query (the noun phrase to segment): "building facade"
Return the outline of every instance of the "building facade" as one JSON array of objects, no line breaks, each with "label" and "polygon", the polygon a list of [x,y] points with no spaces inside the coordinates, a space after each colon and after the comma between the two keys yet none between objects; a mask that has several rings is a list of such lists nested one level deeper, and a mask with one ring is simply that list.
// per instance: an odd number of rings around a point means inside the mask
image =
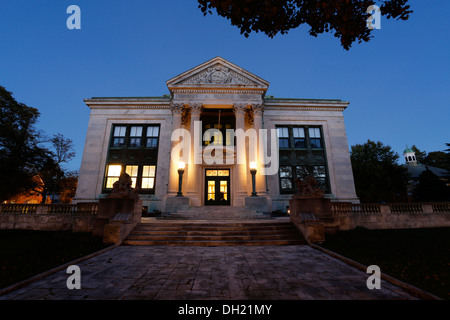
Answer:
[{"label": "building facade", "polygon": [[[84,101],[91,110],[75,202],[95,201],[108,195],[121,173],[128,172],[147,210],[166,211],[167,205],[177,194],[180,184],[178,171],[180,163],[185,163],[181,184],[182,195],[189,199],[192,207],[214,205],[245,207],[245,200],[255,190],[257,196],[268,201],[264,211],[285,210],[295,189],[295,179],[313,175],[328,198],[338,201],[358,202],[355,190],[343,114],[349,103],[339,100],[319,100],[275,98],[266,94],[270,83],[220,57],[216,57],[171,79],[166,82],[170,93],[161,97],[109,98],[91,98]],[[253,185],[251,169],[256,169]]]}]

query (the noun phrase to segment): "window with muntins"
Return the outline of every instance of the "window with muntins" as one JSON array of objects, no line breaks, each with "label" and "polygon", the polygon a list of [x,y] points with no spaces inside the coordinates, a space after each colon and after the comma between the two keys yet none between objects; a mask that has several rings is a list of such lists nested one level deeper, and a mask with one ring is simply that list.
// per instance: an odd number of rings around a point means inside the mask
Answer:
[{"label": "window with muntins", "polygon": [[277,126],[278,139],[279,145],[279,158],[280,162],[279,173],[280,192],[286,194],[294,193],[296,190],[296,185],[295,180],[299,178],[303,180],[310,175],[314,177],[318,183],[319,187],[328,193],[330,192],[328,172],[322,131],[322,127],[318,126],[295,126],[288,125],[284,126]]},{"label": "window with muntins", "polygon": [[154,193],[155,187],[159,140],[160,126],[157,124],[113,124],[111,131],[111,140],[107,158],[103,191],[107,193],[113,189],[114,182],[118,181],[121,173],[126,172],[131,178],[133,188],[138,188],[140,193]]}]

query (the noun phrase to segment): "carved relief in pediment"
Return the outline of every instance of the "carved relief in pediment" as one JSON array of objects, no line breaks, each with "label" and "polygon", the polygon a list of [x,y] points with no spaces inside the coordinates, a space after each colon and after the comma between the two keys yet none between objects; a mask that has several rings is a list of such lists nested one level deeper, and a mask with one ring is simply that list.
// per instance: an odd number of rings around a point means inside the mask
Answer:
[{"label": "carved relief in pediment", "polygon": [[182,84],[213,84],[246,85],[254,85],[255,83],[233,71],[229,68],[220,65],[216,65],[205,70],[183,81]]}]

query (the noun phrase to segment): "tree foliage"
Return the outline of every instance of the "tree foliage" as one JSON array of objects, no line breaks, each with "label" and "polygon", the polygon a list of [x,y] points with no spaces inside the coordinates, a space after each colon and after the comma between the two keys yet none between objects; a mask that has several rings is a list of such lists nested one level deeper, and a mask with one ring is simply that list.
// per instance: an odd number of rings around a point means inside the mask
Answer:
[{"label": "tree foliage", "polygon": [[416,188],[414,192],[414,197],[416,201],[424,202],[429,201],[450,201],[450,189],[443,180],[442,180],[430,170],[425,170],[420,174]]},{"label": "tree foliage", "polygon": [[[283,34],[304,24],[310,26],[309,35],[316,36],[324,32],[330,32],[340,39],[343,48],[348,50],[355,41],[370,41],[372,29],[367,28],[367,20],[371,14],[367,13],[368,7],[377,3],[371,0],[198,0],[199,6],[204,15],[211,14],[215,10],[217,14],[230,20],[232,25],[238,27],[241,33],[247,38],[251,32],[262,32],[271,38],[279,33]],[[387,18],[407,20],[412,12],[407,0],[380,0],[381,15]]]},{"label": "tree foliage", "polygon": [[78,180],[78,173],[75,171],[70,171],[72,172],[67,172],[60,182],[60,191],[59,193],[60,199],[62,203],[70,203],[74,197],[76,193],[77,184]]},{"label": "tree foliage", "polygon": [[351,147],[351,160],[356,190],[357,194],[362,202],[387,202],[404,201],[406,198],[406,187],[408,179],[407,169],[398,164],[399,156],[392,150],[390,146],[386,146],[379,142],[368,140],[364,145],[357,144]]},{"label": "tree foliage", "polygon": [[[37,109],[18,102],[14,99],[11,92],[0,86],[0,174],[1,178],[0,189],[0,203],[20,193],[26,193],[32,190],[42,195],[42,201],[44,202],[47,194],[57,194],[61,189],[61,182],[67,176],[74,177],[62,165],[70,161],[75,155],[72,140],[67,138],[60,134],[55,135],[50,139],[46,138],[42,132],[38,131],[35,127],[40,114]],[[45,147],[45,142],[50,142],[50,147]]]},{"label": "tree foliage", "polygon": [[[414,144],[411,148],[415,153],[417,161],[422,164],[428,166],[434,167],[450,171],[450,149],[443,151],[433,151],[428,153],[424,151],[419,150]],[[446,146],[450,148],[450,143],[447,143]]]},{"label": "tree foliage", "polygon": [[425,164],[427,161],[427,152],[425,151],[421,151],[417,146],[413,145],[411,148],[415,153],[416,158],[417,162],[422,163],[420,164]]},{"label": "tree foliage", "polygon": [[73,178],[74,174],[65,169],[63,165],[71,160],[75,155],[73,148],[73,141],[69,138],[65,138],[62,134],[58,133],[50,139],[50,148],[45,159],[39,164],[39,168],[37,173],[41,179],[42,184],[34,189],[42,195],[42,201],[44,202],[48,193],[54,199],[53,195],[60,194],[63,190],[64,185],[63,181],[69,177]]},{"label": "tree foliage", "polygon": [[40,140],[40,134],[34,127],[39,116],[38,110],[16,101],[10,92],[0,85],[0,173],[1,177],[0,192],[0,202],[2,202],[11,196],[36,186],[36,181],[32,179],[36,172],[36,163],[40,163],[46,156],[46,150],[39,146]]}]

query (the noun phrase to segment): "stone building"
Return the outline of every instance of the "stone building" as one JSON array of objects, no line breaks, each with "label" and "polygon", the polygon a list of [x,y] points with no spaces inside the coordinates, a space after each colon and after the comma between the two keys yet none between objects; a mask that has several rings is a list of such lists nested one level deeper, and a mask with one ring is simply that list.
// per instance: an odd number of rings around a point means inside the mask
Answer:
[{"label": "stone building", "polygon": [[[75,202],[94,201],[106,196],[122,172],[129,173],[147,210],[172,211],[180,185],[178,167],[181,162],[185,164],[181,185],[181,192],[191,207],[215,205],[238,207],[245,207],[254,188],[258,199],[259,210],[267,212],[277,210],[286,211],[291,196],[295,191],[295,179],[313,175],[325,191],[327,197],[335,201],[346,201],[357,202],[346,134],[343,113],[349,103],[340,100],[275,98],[266,94],[269,82],[220,57],[216,57],[171,79],[166,82],[170,93],[161,97],[97,97],[84,100],[91,111]],[[256,169],[253,184],[251,168]]]}]

